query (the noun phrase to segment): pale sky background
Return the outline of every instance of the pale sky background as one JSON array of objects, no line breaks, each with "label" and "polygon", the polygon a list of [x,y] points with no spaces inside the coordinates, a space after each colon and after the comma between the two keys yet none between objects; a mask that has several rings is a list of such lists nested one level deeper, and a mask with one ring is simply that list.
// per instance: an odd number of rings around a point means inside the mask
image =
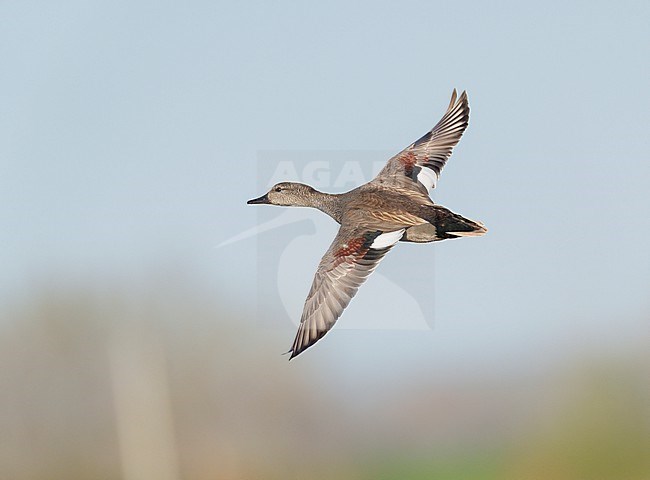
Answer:
[{"label": "pale sky background", "polygon": [[[435,196],[436,201],[487,224],[487,237],[396,249],[386,260],[391,272],[422,268],[424,249],[435,250],[435,269],[430,272],[436,300],[435,328],[430,333],[338,330],[291,365],[294,369],[328,363],[342,382],[404,374],[417,366],[443,375],[508,368],[536,369],[586,347],[615,352],[648,335],[650,271],[650,92],[649,2],[360,2],[5,2],[0,3],[0,302],[16,305],[44,286],[124,284],[145,288],[152,275],[177,269],[191,273],[197,287],[225,299],[255,326],[258,305],[271,301],[257,295],[257,242],[253,239],[216,250],[214,245],[257,224],[259,211],[244,202],[258,195],[258,152],[272,150],[322,150],[399,151],[431,127],[444,111],[453,87],[470,92],[471,124],[444,172]],[[295,258],[295,269],[309,278],[332,236],[320,238],[311,258]],[[374,315],[380,310],[362,288],[346,315]],[[292,343],[293,328],[269,336],[280,354]],[[238,338],[244,350],[252,330],[243,326]],[[307,283],[294,299],[300,306],[308,289]]]}]

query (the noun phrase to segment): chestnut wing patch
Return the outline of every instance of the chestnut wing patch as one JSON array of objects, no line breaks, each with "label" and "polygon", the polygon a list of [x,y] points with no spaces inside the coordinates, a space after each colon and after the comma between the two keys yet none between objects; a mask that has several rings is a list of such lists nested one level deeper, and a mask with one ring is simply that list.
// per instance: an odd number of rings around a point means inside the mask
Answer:
[{"label": "chestnut wing patch", "polygon": [[315,274],[313,282],[305,303],[299,328],[290,351],[293,358],[314,344],[328,332],[341,315],[362,284],[392,247],[404,234],[404,229],[394,232],[387,232],[342,226],[332,244],[322,259]]},{"label": "chestnut wing patch", "polygon": [[384,184],[393,184],[403,186],[409,184],[421,191],[428,192],[430,188],[435,188],[443,168],[468,125],[469,119],[469,106],[466,91],[458,97],[454,89],[447,111],[436,125],[422,137],[398,154],[391,158],[373,181]]}]

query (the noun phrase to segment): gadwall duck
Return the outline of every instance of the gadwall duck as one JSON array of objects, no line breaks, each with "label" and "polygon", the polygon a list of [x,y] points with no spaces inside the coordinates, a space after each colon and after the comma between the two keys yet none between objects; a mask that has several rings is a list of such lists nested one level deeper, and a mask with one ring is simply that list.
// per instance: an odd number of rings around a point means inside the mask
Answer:
[{"label": "gadwall duck", "polygon": [[311,207],[324,211],[341,225],[337,235],[318,266],[312,285],[307,297],[296,337],[289,352],[292,359],[314,344],[329,331],[345,309],[360,286],[392,247],[399,241],[426,243],[461,237],[484,235],[487,230],[483,224],[466,218],[434,203],[429,196],[429,190],[435,187],[442,170],[469,123],[469,107],[466,91],[458,97],[454,89],[447,111],[431,131],[393,157],[372,181],[343,194],[331,194],[320,192],[305,184],[289,182],[278,183],[264,195],[246,203]]}]

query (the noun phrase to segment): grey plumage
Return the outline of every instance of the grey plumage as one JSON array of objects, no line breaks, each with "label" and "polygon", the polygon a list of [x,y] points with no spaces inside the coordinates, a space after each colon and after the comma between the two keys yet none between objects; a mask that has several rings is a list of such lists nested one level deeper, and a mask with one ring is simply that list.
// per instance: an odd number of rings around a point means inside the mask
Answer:
[{"label": "grey plumage", "polygon": [[464,236],[481,236],[487,231],[483,224],[468,219],[432,202],[428,194],[429,188],[434,188],[454,146],[458,143],[469,122],[469,106],[465,91],[458,97],[455,89],[447,111],[431,131],[390,159],[374,180],[342,195],[319,192],[306,184],[283,182],[276,185],[266,194],[247,203],[313,207],[325,212],[341,225],[338,233],[319,265],[305,303],[298,331],[290,351],[292,358],[311,346],[328,332],[340,316],[362,284],[390,249],[399,241],[425,243]]}]

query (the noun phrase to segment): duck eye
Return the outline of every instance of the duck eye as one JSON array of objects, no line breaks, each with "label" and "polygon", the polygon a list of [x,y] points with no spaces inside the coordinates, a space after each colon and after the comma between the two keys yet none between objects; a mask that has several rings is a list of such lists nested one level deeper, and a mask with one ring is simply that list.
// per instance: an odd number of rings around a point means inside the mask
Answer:
[{"label": "duck eye", "polygon": [[282,187],[277,187],[273,190],[275,190],[275,192],[280,192],[282,191]]}]

